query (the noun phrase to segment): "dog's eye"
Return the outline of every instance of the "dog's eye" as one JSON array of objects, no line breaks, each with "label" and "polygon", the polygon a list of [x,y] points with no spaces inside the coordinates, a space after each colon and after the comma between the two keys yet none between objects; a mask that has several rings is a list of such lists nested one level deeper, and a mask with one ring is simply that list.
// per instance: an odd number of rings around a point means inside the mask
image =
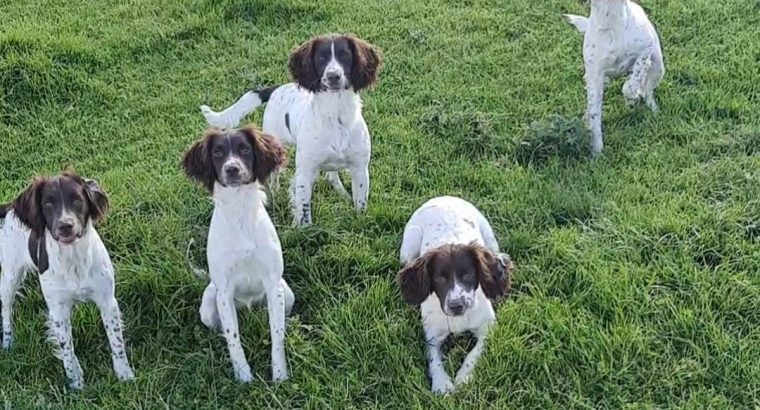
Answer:
[{"label": "dog's eye", "polygon": [[444,284],[447,282],[447,278],[444,276],[437,276],[435,280],[437,284],[443,285]]},{"label": "dog's eye", "polygon": [[339,53],[339,58],[345,60],[349,59],[350,58],[350,54],[348,53],[349,52],[344,50]]},{"label": "dog's eye", "polygon": [[326,56],[327,55],[322,54],[318,55],[318,61],[323,62],[328,59],[327,58]]},{"label": "dog's eye", "polygon": [[475,279],[475,273],[471,272],[464,275],[463,279],[468,282],[473,282]]},{"label": "dog's eye", "polygon": [[218,157],[222,157],[223,155],[224,154],[222,149],[220,148],[215,148],[212,152],[213,156]]},{"label": "dog's eye", "polygon": [[55,205],[51,202],[45,202],[43,205],[44,208],[50,210],[48,209],[52,209],[54,206]]},{"label": "dog's eye", "polygon": [[241,154],[249,154],[251,152],[251,148],[248,146],[242,146],[240,149]]},{"label": "dog's eye", "polygon": [[78,199],[73,202],[73,204],[74,208],[78,210],[82,209],[83,205],[83,201],[79,199]]}]

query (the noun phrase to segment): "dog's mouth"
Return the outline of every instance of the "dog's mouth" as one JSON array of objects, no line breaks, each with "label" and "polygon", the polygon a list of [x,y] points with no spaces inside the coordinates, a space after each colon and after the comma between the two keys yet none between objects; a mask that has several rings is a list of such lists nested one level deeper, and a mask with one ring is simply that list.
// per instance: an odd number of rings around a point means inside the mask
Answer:
[{"label": "dog's mouth", "polygon": [[54,239],[58,242],[65,245],[69,245],[72,244],[81,238],[81,234],[74,234],[62,235],[58,234],[60,235],[54,235]]}]

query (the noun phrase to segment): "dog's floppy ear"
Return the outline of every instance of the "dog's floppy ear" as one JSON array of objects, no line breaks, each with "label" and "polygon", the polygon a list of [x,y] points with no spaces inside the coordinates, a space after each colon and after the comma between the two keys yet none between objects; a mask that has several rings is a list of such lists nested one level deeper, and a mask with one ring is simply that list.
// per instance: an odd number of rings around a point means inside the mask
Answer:
[{"label": "dog's floppy ear", "polygon": [[289,67],[291,75],[300,87],[313,92],[319,91],[321,84],[317,74],[313,59],[313,51],[317,39],[315,38],[301,45],[295,50],[291,54],[289,61]]},{"label": "dog's floppy ear", "polygon": [[89,204],[89,217],[96,223],[101,222],[105,217],[109,208],[109,200],[107,195],[95,180],[83,178],[84,187]]},{"label": "dog's floppy ear", "polygon": [[401,289],[402,296],[405,302],[412,306],[416,307],[422,304],[432,291],[429,267],[429,256],[422,256],[408,264],[397,273],[397,281]]},{"label": "dog's floppy ear", "polygon": [[486,297],[492,300],[498,300],[506,295],[511,285],[511,272],[515,268],[508,254],[502,253],[495,254],[479,245],[473,244],[469,244],[467,250],[475,260],[477,265],[478,277],[479,283]]},{"label": "dog's floppy ear", "polygon": [[208,129],[203,138],[192,145],[185,154],[183,161],[183,168],[186,175],[192,180],[200,183],[212,193],[216,179],[216,173],[210,158],[210,153],[208,149],[209,142],[219,134],[219,131],[215,129]]},{"label": "dog's floppy ear", "polygon": [[376,82],[379,71],[382,65],[382,54],[378,48],[352,35],[345,36],[353,50],[354,58],[354,64],[351,71],[350,80],[352,86],[355,91],[359,91],[363,89],[371,86]]},{"label": "dog's floppy ear", "polygon": [[33,234],[39,239],[44,232],[46,224],[42,211],[41,202],[41,192],[42,188],[46,182],[45,178],[35,177],[31,183],[15,200],[11,205],[16,216],[26,227],[30,228]]},{"label": "dog's floppy ear", "polygon": [[286,151],[276,138],[270,135],[257,130],[252,124],[240,129],[240,130],[248,139],[254,150],[254,162],[252,170],[255,177],[260,183],[265,183],[270,175],[277,169],[286,165],[287,160]]}]

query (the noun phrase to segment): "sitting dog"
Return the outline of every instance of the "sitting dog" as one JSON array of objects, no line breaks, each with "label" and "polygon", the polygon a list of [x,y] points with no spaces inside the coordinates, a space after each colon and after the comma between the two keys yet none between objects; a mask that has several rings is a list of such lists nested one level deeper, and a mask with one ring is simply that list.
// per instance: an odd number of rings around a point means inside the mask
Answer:
[{"label": "sitting dog", "polygon": [[592,149],[594,154],[600,153],[603,147],[602,126],[602,109],[604,88],[608,77],[631,73],[621,90],[627,103],[632,106],[642,99],[653,112],[659,111],[654,95],[654,90],[664,75],[665,68],[658,34],[641,6],[629,0],[592,0],[590,18],[574,15],[564,15],[584,35],[583,52],[587,93],[587,102],[586,121],[592,136]]},{"label": "sitting dog", "polygon": [[251,370],[242,348],[236,309],[265,302],[268,310],[272,344],[271,348],[273,381],[282,381],[289,378],[284,348],[285,328],[285,317],[291,310],[295,300],[294,294],[283,278],[283,260],[281,246],[276,230],[265,209],[265,196],[260,186],[274,170],[285,163],[285,153],[281,145],[272,137],[249,127],[224,131],[209,129],[201,140],[193,144],[185,155],[183,165],[186,175],[206,187],[213,194],[214,208],[208,235],[207,257],[211,282],[204,291],[200,312],[202,322],[211,329],[221,332],[227,342],[230,356],[236,378],[244,383],[252,381]]},{"label": "sitting dog", "polygon": [[346,169],[350,171],[354,207],[361,212],[367,205],[369,186],[370,136],[367,125],[362,115],[362,103],[359,92],[375,83],[381,63],[381,53],[373,46],[353,36],[337,35],[326,35],[314,38],[297,48],[290,57],[289,69],[296,82],[274,87],[248,92],[231,106],[218,113],[204,105],[200,108],[210,126],[225,129],[235,127],[246,116],[259,106],[268,102],[263,118],[263,131],[274,136],[285,145],[296,145],[296,171],[291,186],[291,203],[294,215],[293,225],[306,226],[312,224],[311,203],[313,185],[320,171],[327,171],[327,179],[341,196],[350,198],[339,178],[339,171]]},{"label": "sitting dog", "polygon": [[79,301],[93,301],[99,309],[110,345],[114,371],[120,380],[134,379],[133,372],[128,362],[122,330],[121,313],[115,297],[114,269],[108,253],[94,226],[105,216],[108,208],[108,198],[95,181],[84,179],[72,173],[66,173],[53,178],[36,178],[14,202],[0,206],[0,218],[5,218],[0,233],[0,265],[3,274],[0,283],[3,329],[2,348],[9,349],[12,343],[12,309],[15,297],[28,271],[38,271],[42,292],[48,308],[50,335],[54,341],[72,389],[81,389],[84,384],[83,372],[74,351],[70,318],[73,306]]},{"label": "sitting dog", "polygon": [[430,200],[416,210],[406,225],[400,252],[400,262],[406,266],[398,273],[398,280],[404,300],[412,306],[420,306],[424,332],[428,350],[429,369],[433,392],[443,394],[453,391],[454,386],[444,368],[441,347],[450,334],[472,332],[477,339],[477,343],[466,357],[455,378],[456,385],[467,382],[485,346],[485,340],[489,330],[496,320],[493,302],[505,295],[510,286],[510,277],[513,266],[508,254],[501,253],[490,224],[474,206],[465,200],[454,197],[439,197]]}]

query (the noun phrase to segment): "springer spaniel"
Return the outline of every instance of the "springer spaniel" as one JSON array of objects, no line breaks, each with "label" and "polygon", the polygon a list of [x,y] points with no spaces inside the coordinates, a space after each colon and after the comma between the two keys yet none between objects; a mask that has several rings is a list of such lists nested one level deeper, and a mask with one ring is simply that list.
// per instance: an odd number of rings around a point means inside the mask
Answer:
[{"label": "springer spaniel", "polygon": [[588,127],[592,134],[592,149],[594,154],[599,154],[603,147],[602,124],[602,110],[604,87],[609,77],[629,73],[629,77],[623,86],[622,93],[628,105],[633,106],[642,99],[653,112],[659,111],[654,95],[654,90],[664,75],[664,61],[659,38],[657,33],[642,7],[630,0],[592,0],[590,18],[566,14],[568,21],[584,34],[583,53],[587,91],[587,109],[585,117]]},{"label": "springer spaniel", "polygon": [[[283,144],[296,146],[296,171],[291,186],[291,202],[294,216],[293,225],[306,227],[312,223],[311,202],[313,185],[320,171],[326,171],[327,180],[342,197],[351,198],[340,181],[339,171],[346,169],[350,171],[354,207],[362,212],[367,206],[369,187],[370,133],[362,114],[362,103],[359,92],[375,83],[381,63],[381,55],[377,48],[356,37],[343,35],[325,35],[314,38],[297,48],[290,56],[289,68],[295,82],[245,93],[237,102],[220,112],[215,112],[205,105],[200,107],[209,125],[223,129],[233,128],[246,116],[259,106],[268,102],[263,118],[263,131],[277,137]],[[277,186],[276,175],[271,185]]]},{"label": "springer spaniel", "polygon": [[273,381],[282,381],[289,378],[284,348],[285,330],[285,317],[291,310],[295,300],[294,294],[283,278],[283,258],[279,237],[264,205],[266,198],[260,186],[276,168],[285,164],[286,156],[284,149],[273,137],[258,131],[252,125],[244,128],[224,131],[209,129],[203,138],[192,145],[184,156],[183,165],[187,177],[200,183],[213,194],[214,208],[208,235],[207,257],[211,282],[204,291],[200,311],[201,320],[209,328],[220,332],[226,340],[236,379],[245,382],[252,382],[252,375],[241,344],[237,313],[238,308],[264,303],[268,311],[272,345],[271,349]]},{"label": "springer spaniel", "polygon": [[[429,371],[433,392],[443,394],[453,391],[455,386],[467,382],[484,349],[487,333],[496,320],[493,302],[506,294],[510,286],[510,277],[513,266],[509,255],[499,252],[499,247],[489,222],[473,205],[462,199],[454,197],[438,197],[428,201],[415,211],[405,227],[400,253],[400,262],[406,266],[398,273],[398,280],[404,300],[412,306],[420,306],[424,332],[428,348]],[[441,347],[449,335],[472,331],[478,342],[466,357],[456,376],[454,385],[444,368]]]},{"label": "springer spaniel", "polygon": [[133,380],[133,372],[128,362],[122,330],[121,313],[115,297],[114,269],[108,253],[94,226],[105,216],[108,208],[108,198],[95,181],[84,179],[72,173],[65,173],[53,178],[36,178],[14,202],[0,206],[0,218],[4,218],[4,223],[0,229],[0,265],[2,272],[0,287],[3,329],[2,348],[9,349],[12,343],[12,309],[15,297],[28,271],[38,271],[42,292],[49,311],[49,334],[56,343],[57,354],[61,357],[71,389],[81,389],[84,384],[83,372],[74,351],[70,318],[73,306],[79,301],[93,301],[99,309],[110,345],[114,371],[120,380]]}]

